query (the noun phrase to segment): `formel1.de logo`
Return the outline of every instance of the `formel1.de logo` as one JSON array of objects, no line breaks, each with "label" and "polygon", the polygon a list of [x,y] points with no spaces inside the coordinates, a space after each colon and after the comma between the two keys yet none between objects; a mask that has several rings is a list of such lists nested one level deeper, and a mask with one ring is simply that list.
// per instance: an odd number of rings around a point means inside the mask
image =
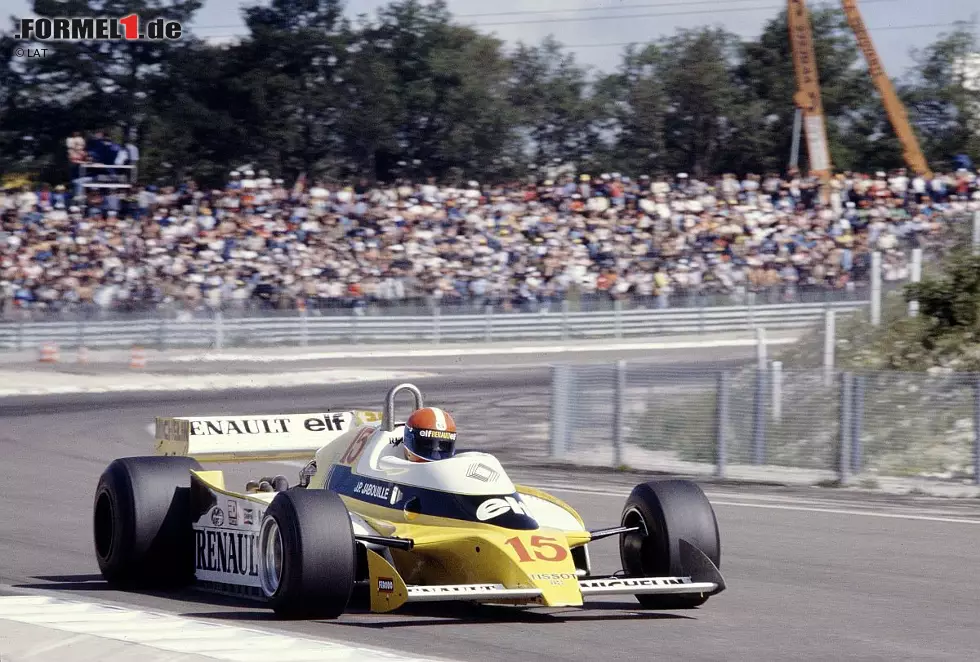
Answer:
[{"label": "formel1.de logo", "polygon": [[15,39],[36,42],[125,41],[147,40],[152,41],[172,41],[180,39],[182,35],[182,28],[179,21],[168,20],[162,17],[155,17],[144,22],[137,14],[121,17],[40,17],[19,19],[17,24],[18,30],[14,35]]}]

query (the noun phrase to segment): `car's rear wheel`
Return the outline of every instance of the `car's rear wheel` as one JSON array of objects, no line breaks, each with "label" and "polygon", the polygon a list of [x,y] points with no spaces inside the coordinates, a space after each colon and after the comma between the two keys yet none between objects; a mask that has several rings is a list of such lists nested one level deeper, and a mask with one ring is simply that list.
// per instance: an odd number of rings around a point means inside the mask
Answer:
[{"label": "car's rear wheel", "polygon": [[259,576],[262,590],[276,614],[285,618],[336,618],[344,613],[350,601],[354,586],[356,569],[356,546],[350,516],[341,498],[331,491],[294,488],[278,494],[267,509],[261,526],[258,544],[259,556]]},{"label": "car's rear wheel", "polygon": [[[639,526],[639,531],[622,535],[620,542],[621,561],[628,576],[645,577],[685,576],[688,571],[684,566],[680,540],[685,540],[710,559],[716,568],[720,568],[720,543],[718,527],[713,509],[701,489],[689,480],[661,480],[637,485],[628,498],[622,514],[621,525],[630,527]],[[635,596],[643,607],[654,609],[679,609],[696,607],[705,603],[709,596],[705,594],[672,594],[662,595],[649,594]]]},{"label": "car's rear wheel", "polygon": [[125,588],[175,587],[193,580],[193,536],[190,501],[190,471],[202,469],[194,459],[185,457],[148,456],[116,459],[106,468],[98,482],[93,507],[93,528],[95,552],[101,573],[110,585]]}]

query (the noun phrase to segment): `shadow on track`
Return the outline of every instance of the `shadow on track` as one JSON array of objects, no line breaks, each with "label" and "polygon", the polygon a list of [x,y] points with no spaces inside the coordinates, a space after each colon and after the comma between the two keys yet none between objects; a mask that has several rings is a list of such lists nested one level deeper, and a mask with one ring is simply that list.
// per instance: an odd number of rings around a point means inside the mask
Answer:
[{"label": "shadow on track", "polygon": [[80,574],[78,575],[56,575],[34,576],[30,579],[41,580],[35,583],[22,583],[13,585],[14,588],[73,592],[81,594],[114,592],[121,596],[136,595],[168,599],[187,603],[212,605],[218,607],[229,607],[255,610],[256,606],[262,604],[260,600],[244,598],[238,596],[207,592],[192,586],[178,589],[122,589],[110,586],[100,574]]},{"label": "shadow on track", "polygon": [[[483,625],[495,623],[559,623],[581,621],[649,620],[674,619],[693,620],[694,617],[668,612],[641,612],[636,610],[636,603],[601,602],[578,608],[558,608],[550,612],[536,611],[548,608],[472,604],[463,602],[448,602],[437,605],[407,605],[396,611],[385,614],[372,614],[365,605],[352,605],[340,620],[314,621],[339,626],[382,630],[391,628],[457,625]],[[183,612],[182,616],[193,618],[207,618],[238,621],[278,621],[272,611],[256,610],[246,611],[214,612]]]},{"label": "shadow on track", "polygon": [[37,583],[24,583],[12,585],[16,588],[29,589],[39,589],[63,591],[107,591],[118,590],[109,586],[99,574],[82,574],[78,575],[53,575],[35,576],[31,579],[41,580]]},{"label": "shadow on track", "polygon": [[[679,619],[692,620],[696,617],[668,611],[642,611],[637,609],[637,603],[630,601],[599,601],[587,603],[585,607],[553,608],[534,606],[510,606],[452,602],[436,604],[410,604],[387,614],[370,613],[365,591],[356,589],[349,608],[340,620],[311,621],[355,628],[380,629],[442,625],[476,625],[496,623],[559,623],[581,621],[610,621]],[[263,607],[260,600],[207,592],[191,587],[174,590],[136,590],[124,591],[111,587],[97,574],[33,576],[37,582],[17,584],[15,588],[98,593],[115,592],[169,599],[188,604],[206,605],[220,609],[215,611],[176,611],[180,616],[232,621],[275,622],[282,621],[272,611]]]}]

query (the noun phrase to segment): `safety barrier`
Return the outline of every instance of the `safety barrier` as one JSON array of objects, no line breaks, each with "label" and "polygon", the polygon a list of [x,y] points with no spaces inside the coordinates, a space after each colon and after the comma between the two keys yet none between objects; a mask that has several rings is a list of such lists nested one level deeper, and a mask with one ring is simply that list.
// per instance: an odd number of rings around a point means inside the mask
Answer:
[{"label": "safety barrier", "polygon": [[909,373],[894,371],[832,372],[828,381],[825,369],[783,369],[781,361],[769,361],[765,368],[682,370],[651,363],[620,361],[606,364],[558,365],[553,368],[551,409],[550,458],[557,460],[672,473],[711,475],[728,478],[876,485],[883,478],[980,485],[980,375],[971,373]]},{"label": "safety barrier", "polygon": [[731,306],[690,309],[617,309],[611,312],[577,313],[563,312],[441,315],[438,309],[425,316],[316,316],[303,309],[288,317],[253,317],[226,319],[219,313],[209,319],[172,320],[167,319],[53,322],[9,322],[0,324],[0,350],[27,350],[52,342],[64,347],[102,348],[140,346],[160,349],[170,347],[211,347],[346,345],[407,342],[418,343],[489,342],[523,340],[578,340],[749,331],[761,326],[770,331],[811,327],[822,320],[827,310],[845,313],[867,308],[869,301]]}]

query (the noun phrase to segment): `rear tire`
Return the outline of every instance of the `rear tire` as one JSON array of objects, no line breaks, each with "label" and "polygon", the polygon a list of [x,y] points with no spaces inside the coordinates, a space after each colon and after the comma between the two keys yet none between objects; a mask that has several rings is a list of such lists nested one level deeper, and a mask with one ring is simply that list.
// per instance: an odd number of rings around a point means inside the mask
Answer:
[{"label": "rear tire", "polygon": [[275,613],[282,618],[305,618],[334,619],[344,613],[350,601],[354,586],[356,569],[356,545],[349,513],[340,496],[331,491],[293,488],[277,495],[268,508],[262,523],[258,542],[259,572],[262,589]]},{"label": "rear tire", "polygon": [[[716,567],[720,568],[720,537],[713,508],[701,489],[692,481],[673,479],[644,483],[635,487],[626,502],[621,519],[622,526],[641,526],[641,532],[622,534],[620,542],[621,561],[628,576],[643,577],[685,576],[679,542],[683,538],[704,553]],[[681,609],[692,608],[705,604],[709,595],[635,595],[642,606],[649,609]]]},{"label": "rear tire", "polygon": [[110,464],[101,475],[95,494],[93,513],[94,546],[101,574],[111,586],[122,588],[162,588],[179,587],[192,581],[194,576],[193,537],[190,497],[190,471],[202,468],[193,458],[166,456],[119,458]]}]

